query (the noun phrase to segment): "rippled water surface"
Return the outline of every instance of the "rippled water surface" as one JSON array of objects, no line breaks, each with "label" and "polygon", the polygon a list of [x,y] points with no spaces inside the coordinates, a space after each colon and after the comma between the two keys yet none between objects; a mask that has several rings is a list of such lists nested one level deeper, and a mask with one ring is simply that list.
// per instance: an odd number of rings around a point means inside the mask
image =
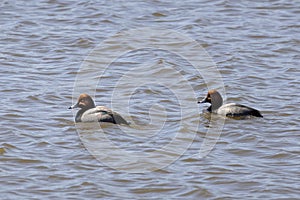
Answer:
[{"label": "rippled water surface", "polygon": [[[300,147],[299,143],[300,71],[299,64],[300,56],[300,3],[296,1],[273,0],[267,1],[244,1],[237,3],[230,1],[153,1],[137,2],[115,1],[50,1],[1,1],[0,6],[0,86],[2,105],[0,116],[0,167],[1,199],[217,199],[300,199],[300,193]],[[76,100],[78,93],[88,93],[95,98],[97,105],[105,105],[119,112],[131,123],[131,127],[96,123],[74,124],[74,112],[67,109]],[[245,120],[237,120],[201,114],[208,105],[197,105],[197,97],[206,95],[208,88],[218,88],[227,102],[237,102],[259,109],[264,117]],[[125,33],[138,29],[147,31],[130,37]],[[206,51],[208,55],[192,50],[200,44]],[[185,37],[195,40],[190,43]],[[171,34],[165,34],[164,30],[169,30]],[[211,68],[217,73],[209,73]]]}]

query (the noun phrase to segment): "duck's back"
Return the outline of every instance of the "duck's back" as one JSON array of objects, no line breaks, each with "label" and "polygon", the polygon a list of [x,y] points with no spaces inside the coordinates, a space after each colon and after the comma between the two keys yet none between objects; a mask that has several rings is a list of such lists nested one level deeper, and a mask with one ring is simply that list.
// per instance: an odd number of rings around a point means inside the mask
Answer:
[{"label": "duck's back", "polygon": [[230,104],[226,104],[220,107],[217,111],[218,114],[224,115],[228,117],[237,117],[250,116],[263,117],[259,111],[253,108],[239,104],[233,103],[228,103]]},{"label": "duck's back", "polygon": [[117,124],[124,124],[128,125],[129,123],[119,114],[104,106],[96,106],[96,107],[85,111],[82,116],[81,119],[82,122],[92,122],[96,121],[101,122],[107,122]]}]

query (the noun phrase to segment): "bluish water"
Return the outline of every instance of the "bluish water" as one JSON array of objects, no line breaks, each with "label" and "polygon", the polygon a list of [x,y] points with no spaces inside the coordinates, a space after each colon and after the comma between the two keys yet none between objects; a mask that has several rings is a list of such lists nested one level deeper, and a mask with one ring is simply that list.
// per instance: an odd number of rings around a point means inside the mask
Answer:
[{"label": "bluish water", "polygon": [[[76,199],[254,199],[299,199],[300,176],[299,171],[299,131],[300,119],[298,114],[300,81],[299,58],[299,24],[300,4],[296,1],[289,2],[278,0],[263,2],[244,1],[239,3],[228,1],[196,1],[102,2],[86,1],[5,1],[0,4],[0,62],[2,109],[0,116],[0,152],[1,194],[3,199],[51,199],[55,198]],[[100,127],[96,124],[74,124],[74,115],[68,108],[73,102],[76,95],[84,90],[94,97],[97,104],[111,107],[133,123],[130,127],[105,124]],[[226,119],[223,127],[223,117],[210,120],[201,112],[209,105],[197,105],[197,97],[206,95],[209,86],[223,90],[222,95],[229,102],[237,102],[259,109],[265,118],[260,119],[240,120]],[[222,79],[209,79],[205,82],[205,77],[213,77],[217,74],[201,74],[196,71],[190,58],[195,59],[202,70],[205,64],[202,52],[190,51],[196,46],[171,35],[166,39],[162,32],[157,32],[157,28],[177,32],[194,40],[204,48],[215,64]],[[133,42],[141,42],[144,35],[138,35],[127,40],[123,32],[143,27],[154,28],[146,35],[152,38],[146,42],[186,53],[192,57],[185,57],[164,49],[133,49],[124,53],[106,67],[105,60],[126,47],[135,47]],[[206,140],[212,149],[206,156],[199,158],[199,152]],[[80,88],[76,88],[77,77],[84,77]],[[102,55],[90,60],[88,56]],[[103,48],[103,52],[92,53]],[[88,65],[87,71],[81,70]]]}]

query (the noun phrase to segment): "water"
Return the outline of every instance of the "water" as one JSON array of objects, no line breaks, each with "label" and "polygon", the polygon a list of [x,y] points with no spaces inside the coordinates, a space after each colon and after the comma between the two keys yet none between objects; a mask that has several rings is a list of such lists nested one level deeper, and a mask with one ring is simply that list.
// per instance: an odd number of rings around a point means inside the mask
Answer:
[{"label": "water", "polygon": [[[0,46],[0,59],[2,110],[0,114],[0,145],[1,199],[51,199],[55,198],[76,199],[249,199],[300,199],[299,151],[299,131],[300,119],[298,114],[300,81],[299,58],[299,24],[300,4],[296,1],[289,2],[278,0],[263,2],[244,1],[240,3],[225,1],[188,1],[180,2],[164,1],[132,2],[52,1],[4,1],[0,3]],[[216,134],[224,119],[218,118],[211,121],[200,112],[208,105],[196,105],[196,97],[206,95],[207,86],[222,89],[222,83],[209,78],[206,83],[203,76],[210,76],[197,73],[187,61],[179,55],[164,50],[142,49],[125,52],[106,68],[100,63],[110,56],[99,57],[89,71],[80,71],[88,63],[87,57],[95,49],[104,47],[99,44],[109,38],[120,41],[125,31],[143,27],[149,27],[175,31],[193,39],[203,46],[217,66],[224,84],[223,96],[229,102],[241,103],[261,110],[264,119],[237,120],[227,119],[220,135]],[[102,125],[100,129],[98,124],[74,124],[74,115],[68,109],[77,93],[86,92],[94,96],[97,104],[111,107],[133,123],[130,127],[120,127],[109,124]],[[185,50],[196,60],[197,53],[191,50],[192,46],[182,40],[162,40],[163,36],[151,38],[165,47]],[[198,156],[205,140],[213,147],[202,159]],[[112,47],[107,47],[103,54],[120,50],[125,46],[117,43]],[[76,88],[76,75],[89,79]],[[138,41],[141,35],[124,42]],[[118,148],[112,149],[107,140]],[[107,68],[104,74],[99,73]],[[213,130],[209,135],[207,130]]]}]

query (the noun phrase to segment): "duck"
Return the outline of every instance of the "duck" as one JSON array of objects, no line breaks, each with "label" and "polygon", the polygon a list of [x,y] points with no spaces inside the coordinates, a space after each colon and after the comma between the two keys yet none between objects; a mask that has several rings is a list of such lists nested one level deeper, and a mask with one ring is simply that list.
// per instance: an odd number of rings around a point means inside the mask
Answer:
[{"label": "duck", "polygon": [[92,98],[87,94],[81,94],[79,95],[77,103],[69,107],[69,109],[71,109],[80,108],[75,117],[75,122],[106,122],[116,124],[122,124],[129,125],[129,123],[118,113],[104,106],[96,106]]},{"label": "duck", "polygon": [[210,103],[211,105],[207,110],[208,112],[234,118],[237,117],[252,117],[250,116],[259,117],[263,117],[259,110],[243,105],[235,103],[230,103],[223,105],[223,99],[219,92],[214,89],[210,89],[212,90],[209,90],[206,96],[202,101],[198,101],[198,103]]}]

